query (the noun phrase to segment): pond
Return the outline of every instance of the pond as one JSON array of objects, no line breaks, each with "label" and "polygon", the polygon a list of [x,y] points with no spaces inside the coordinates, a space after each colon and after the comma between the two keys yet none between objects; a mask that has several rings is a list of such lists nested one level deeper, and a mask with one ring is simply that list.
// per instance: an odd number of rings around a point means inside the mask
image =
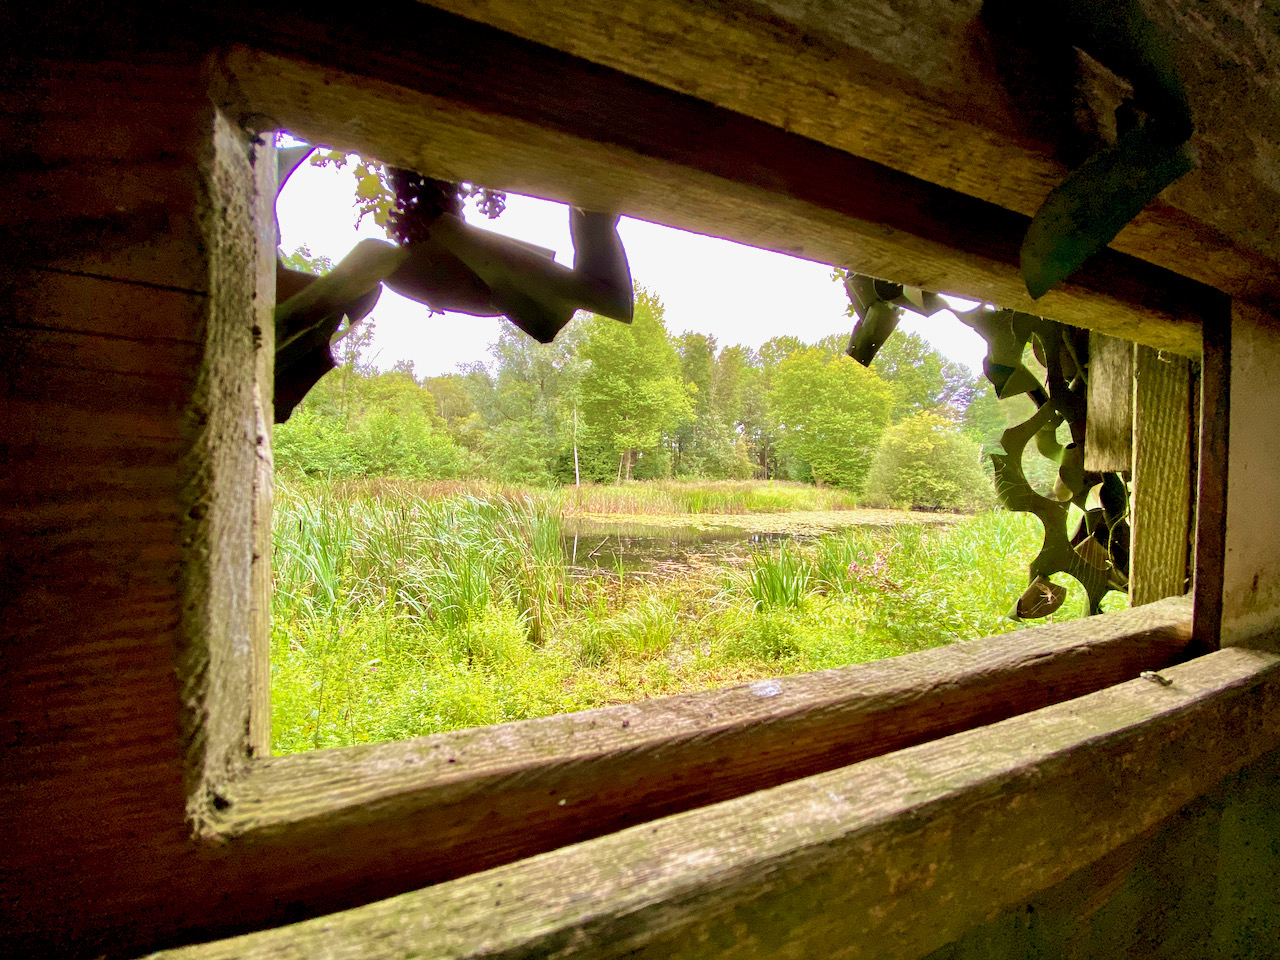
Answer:
[{"label": "pond", "polygon": [[959,517],[917,514],[877,511],[874,517],[863,516],[869,511],[839,511],[830,516],[811,514],[799,515],[777,514],[719,518],[658,518],[649,523],[632,518],[564,517],[562,529],[562,547],[569,566],[585,576],[601,572],[650,572],[674,574],[691,567],[713,564],[730,566],[746,562],[754,551],[792,543],[812,543],[822,536],[840,534],[853,529],[878,529],[888,532],[896,526],[955,522]]}]

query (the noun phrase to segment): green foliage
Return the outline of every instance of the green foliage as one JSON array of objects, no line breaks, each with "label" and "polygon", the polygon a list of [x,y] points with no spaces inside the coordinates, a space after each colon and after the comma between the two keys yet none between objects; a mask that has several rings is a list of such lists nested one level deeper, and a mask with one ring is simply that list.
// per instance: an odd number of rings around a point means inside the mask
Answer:
[{"label": "green foliage", "polygon": [[981,466],[981,451],[978,445],[951,422],[937,414],[921,412],[887,429],[880,443],[867,483],[867,498],[870,503],[963,510],[973,510],[994,506],[994,498],[991,483]]},{"label": "green foliage", "polygon": [[875,373],[844,356],[832,356],[815,347],[789,356],[778,365],[769,407],[780,426],[779,447],[807,464],[815,481],[859,490],[865,480],[878,439],[888,421],[894,393]]},{"label": "green foliage", "polygon": [[[674,576],[572,576],[560,540],[560,510],[571,506],[570,491],[485,490],[474,485],[365,481],[345,484],[279,484],[275,525],[272,661],[273,747],[277,753],[399,738],[563,712],[869,660],[1016,628],[1004,615],[1017,596],[1024,557],[1038,544],[1038,524],[1028,516],[992,511],[947,527],[862,528],[750,554],[745,572],[727,576],[724,566],[693,567]],[[654,493],[635,484],[609,491],[679,502],[681,489],[672,483]],[[718,499],[708,483],[701,499],[711,509],[731,502],[727,483]],[[757,484],[756,494],[796,493],[797,487]]]},{"label": "green foliage", "polygon": [[629,479],[640,454],[657,449],[667,433],[692,415],[692,405],[680,375],[677,355],[666,333],[661,302],[652,294],[639,288],[635,298],[635,312],[632,324],[624,326],[595,315],[589,317],[579,356],[586,365],[578,389],[578,406],[584,427],[598,444],[611,448],[617,456],[620,475]]},{"label": "green foliage", "polygon": [[360,361],[357,353],[343,366],[322,378],[289,420],[274,427],[273,446],[276,469],[281,476],[305,476],[344,479],[365,476],[394,476],[418,479],[453,478],[469,472],[473,457],[447,434],[431,394],[416,383],[411,370],[363,374],[354,369]]},{"label": "green foliage", "polygon": [[281,252],[279,260],[285,267],[304,273],[310,273],[317,276],[322,276],[332,271],[334,264],[330,258],[312,254],[308,245],[302,244],[290,254],[286,256]]},{"label": "green foliage", "polygon": [[895,423],[914,414],[926,412],[938,413],[952,419],[961,417],[982,389],[983,380],[974,377],[964,366],[949,361],[916,333],[899,333],[887,341],[876,354],[872,367],[893,388],[894,404],[890,419]]},{"label": "green foliage", "polygon": [[746,573],[742,588],[752,602],[752,611],[800,606],[809,594],[813,578],[813,567],[808,558],[800,555],[791,549],[784,548],[774,553],[756,552],[752,557],[750,570]]}]

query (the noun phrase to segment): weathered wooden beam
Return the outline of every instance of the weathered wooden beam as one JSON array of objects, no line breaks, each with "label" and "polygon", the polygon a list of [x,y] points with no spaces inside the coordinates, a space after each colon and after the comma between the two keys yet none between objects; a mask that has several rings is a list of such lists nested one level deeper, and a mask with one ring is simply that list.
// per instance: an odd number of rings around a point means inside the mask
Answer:
[{"label": "weathered wooden beam", "polygon": [[1133,423],[1134,343],[1094,332],[1089,335],[1089,369],[1084,466],[1086,470],[1104,472],[1130,471],[1133,466]]},{"label": "weathered wooden beam", "polygon": [[32,63],[5,57],[0,85],[0,157],[14,200],[0,214],[0,420],[5,424],[0,449],[0,645],[5,652],[0,673],[0,819],[5,825],[4,877],[0,882],[0,941],[21,956],[134,954],[199,921],[209,908],[194,891],[217,885],[188,820],[210,805],[204,788],[238,772],[247,760],[252,488],[260,466],[254,410],[254,369],[272,296],[259,291],[254,275],[275,259],[274,241],[264,251],[251,224],[271,211],[258,205],[250,139],[211,106],[205,65],[178,57],[159,62]]},{"label": "weathered wooden beam", "polygon": [[[899,171],[1029,216],[1090,150],[1115,137],[1114,108],[1129,92],[1127,84],[1072,48],[1067,33],[1036,36],[1041,46],[1031,50],[983,15],[983,0],[910,0],[892,5],[856,0],[834,4],[820,0],[751,0],[730,4],[676,0],[554,0],[532,4],[518,0],[428,0],[433,5],[705,101]],[[1141,8],[1174,37],[1172,54],[1194,112],[1201,167],[1168,190],[1115,240],[1113,247],[1261,305],[1275,303],[1280,295],[1280,187],[1265,175],[1280,147],[1280,38],[1268,17],[1241,0],[1142,0]],[[1223,197],[1249,198],[1241,203],[1223,203]]]},{"label": "weathered wooden beam", "polygon": [[[1236,303],[1230,323],[1230,346],[1226,361],[1230,369],[1225,410],[1219,407],[1219,416],[1229,417],[1229,443],[1226,452],[1213,451],[1211,456],[1229,458],[1230,470],[1222,486],[1226,516],[1220,519],[1223,531],[1222,618],[1222,644],[1245,642],[1259,634],[1269,632],[1280,619],[1280,463],[1280,433],[1277,429],[1276,383],[1280,367],[1280,317]],[[1206,384],[1209,378],[1206,353]]]},{"label": "weathered wooden beam", "polygon": [[1189,363],[1186,359],[1139,346],[1134,359],[1134,392],[1132,511],[1130,563],[1130,602],[1135,605],[1146,604],[1165,597],[1184,594],[1188,588],[1188,558],[1191,530],[1191,408]]},{"label": "weathered wooden beam", "polygon": [[1161,683],[1141,678],[1049,708],[449,883],[292,926],[161,955],[174,960],[298,958],[615,957],[711,958],[847,956],[917,959],[1137,838],[1229,775],[1280,744],[1280,656],[1243,648],[1226,650],[1163,671]]},{"label": "weathered wooden beam", "polygon": [[1189,605],[1180,599],[1100,619],[1048,626],[880,661],[720,690],[391,743],[305,753],[257,762],[243,778],[219,786],[218,812],[208,824],[211,839],[236,851],[246,875],[276,891],[276,898],[238,906],[234,921],[240,929],[284,921],[279,904],[301,901],[315,914],[486,868],[667,815],[740,795],[1077,696],[1179,660],[1190,638]]},{"label": "weathered wooden beam", "polygon": [[1197,472],[1196,535],[1194,554],[1194,641],[1201,650],[1215,649],[1220,645],[1223,620],[1224,569],[1227,555],[1228,483],[1230,475],[1228,462],[1232,391],[1233,305],[1227,304],[1224,309],[1205,316],[1201,384],[1198,463]]},{"label": "weathered wooden beam", "polygon": [[[435,10],[395,6],[364,8],[357,21],[317,19],[304,10],[287,19],[261,9],[241,10],[223,30],[260,48],[235,47],[225,59],[224,106],[262,128],[284,127],[303,137],[430,173],[618,212],[858,270],[876,276],[1000,303],[1193,356],[1199,352],[1197,304],[1207,295],[1204,287],[1141,261],[1105,250],[1064,287],[1033,303],[1018,273],[1019,248],[1028,222],[1026,215],[927,181],[720,106]],[[388,35],[413,35],[412,50],[386,43]]]},{"label": "weathered wooden beam", "polygon": [[256,233],[255,306],[258,314],[254,348],[253,412],[256,442],[252,500],[252,553],[250,629],[251,663],[248,745],[253,757],[269,756],[271,745],[270,651],[272,598],[274,591],[272,571],[273,534],[272,521],[274,462],[272,453],[273,389],[275,354],[275,328],[274,315],[277,248],[279,244],[275,213],[277,167],[274,142],[254,145],[253,167],[256,205],[252,222]]}]

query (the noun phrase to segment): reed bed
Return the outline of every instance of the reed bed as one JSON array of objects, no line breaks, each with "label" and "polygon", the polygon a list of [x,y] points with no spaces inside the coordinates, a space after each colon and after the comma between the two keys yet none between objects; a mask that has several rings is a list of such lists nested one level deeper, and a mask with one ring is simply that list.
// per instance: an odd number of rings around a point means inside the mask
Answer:
[{"label": "reed bed", "polygon": [[[411,736],[581,709],[873,659],[1018,628],[1005,617],[1024,584],[1024,564],[1039,546],[1035,521],[1023,515],[990,512],[947,525],[860,528],[751,552],[745,563],[682,565],[678,575],[605,569],[588,576],[568,566],[561,542],[561,517],[578,511],[664,514],[769,509],[840,509],[827,492],[787,485],[657,484],[547,492],[487,484],[379,481],[278,486],[274,530],[275,588],[272,641],[273,741],[277,753]],[[1079,615],[1083,598],[1070,598],[1057,619]]]},{"label": "reed bed", "polygon": [[636,481],[610,485],[588,484],[547,489],[531,488],[484,480],[418,480],[384,477],[370,477],[335,481],[319,485],[329,502],[376,499],[402,500],[408,498],[435,500],[463,498],[509,502],[541,502],[565,514],[685,516],[850,510],[858,508],[860,502],[846,490],[782,481]]}]

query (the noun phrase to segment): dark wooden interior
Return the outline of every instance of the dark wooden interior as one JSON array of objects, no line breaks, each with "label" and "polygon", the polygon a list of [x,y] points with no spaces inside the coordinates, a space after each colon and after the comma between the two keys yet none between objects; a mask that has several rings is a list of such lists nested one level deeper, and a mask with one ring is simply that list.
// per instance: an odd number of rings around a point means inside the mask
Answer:
[{"label": "dark wooden interior", "polygon": [[[128,957],[170,948],[201,956],[535,956],[1280,957],[1280,655],[1280,446],[1274,442],[1280,356],[1280,23],[1270,6],[1241,0],[1139,0],[1145,15],[1169,30],[1195,118],[1201,167],[1169,189],[1072,280],[1033,305],[1017,272],[1017,250],[1031,213],[1075,164],[1110,137],[1126,83],[1068,45],[1033,50],[1010,39],[977,3],[738,0],[379,1],[336,7],[269,2],[147,9],[57,4],[0,11],[0,162],[3,166],[0,511],[0,938],[13,956]],[[1165,511],[1148,514],[1152,553],[1186,566],[1186,520],[1194,500],[1193,591],[1124,613],[783,681],[776,697],[741,688],[411,741],[280,758],[266,757],[275,165],[271,133],[279,129],[422,171],[660,221],[924,287],[998,302],[1138,342],[1135,370],[1164,352],[1201,361],[1196,489],[1180,479]],[[1135,473],[1156,478],[1189,450],[1187,384],[1139,380],[1134,413]],[[1152,573],[1141,602],[1181,592]]]}]

